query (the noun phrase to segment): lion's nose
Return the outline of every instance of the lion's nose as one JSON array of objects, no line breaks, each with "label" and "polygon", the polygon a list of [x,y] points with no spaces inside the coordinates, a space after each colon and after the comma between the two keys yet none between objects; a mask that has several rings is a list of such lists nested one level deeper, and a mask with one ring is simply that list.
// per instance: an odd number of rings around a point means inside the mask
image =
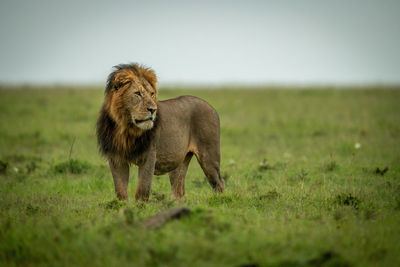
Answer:
[{"label": "lion's nose", "polygon": [[152,114],[157,110],[154,108],[147,108],[148,111]]}]

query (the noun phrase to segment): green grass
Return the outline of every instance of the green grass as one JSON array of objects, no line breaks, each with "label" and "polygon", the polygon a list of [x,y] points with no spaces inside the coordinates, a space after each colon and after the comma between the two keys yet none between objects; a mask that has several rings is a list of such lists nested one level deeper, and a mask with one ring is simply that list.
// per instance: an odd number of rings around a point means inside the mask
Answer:
[{"label": "green grass", "polygon": [[[98,155],[95,134],[95,122],[103,97],[103,90],[2,90],[0,95],[0,266],[31,265],[66,266],[230,266],[250,265],[271,266],[400,266],[400,90],[236,90],[194,91],[160,90],[160,100],[184,94],[191,94],[204,98],[216,108],[221,117],[221,145],[222,159],[221,172],[226,180],[226,193],[213,194],[196,160],[192,160],[186,180],[186,194],[181,204],[173,201],[168,176],[154,177],[149,204],[135,203],[133,199],[137,181],[136,168],[132,168],[129,192],[131,199],[127,202],[116,201],[110,172],[104,159]],[[171,222],[156,230],[144,230],[141,223],[148,217],[160,211],[183,204],[193,210],[190,216]],[[386,167],[390,168],[384,174],[375,171]]]}]

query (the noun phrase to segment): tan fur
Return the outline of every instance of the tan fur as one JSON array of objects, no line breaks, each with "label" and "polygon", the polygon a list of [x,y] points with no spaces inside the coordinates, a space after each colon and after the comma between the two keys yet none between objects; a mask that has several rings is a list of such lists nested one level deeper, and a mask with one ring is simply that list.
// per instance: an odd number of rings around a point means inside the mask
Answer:
[{"label": "tan fur", "polygon": [[109,76],[104,103],[97,124],[97,135],[101,153],[108,158],[118,198],[123,199],[128,199],[127,189],[129,177],[129,164],[139,165],[139,183],[136,193],[136,200],[148,200],[153,174],[169,173],[172,190],[176,198],[181,199],[184,194],[184,182],[188,165],[192,156],[196,156],[212,187],[218,192],[224,191],[224,180],[220,177],[219,118],[215,110],[206,101],[190,96],[186,96],[158,102],[157,78],[153,70],[134,64],[130,65],[121,65]]}]

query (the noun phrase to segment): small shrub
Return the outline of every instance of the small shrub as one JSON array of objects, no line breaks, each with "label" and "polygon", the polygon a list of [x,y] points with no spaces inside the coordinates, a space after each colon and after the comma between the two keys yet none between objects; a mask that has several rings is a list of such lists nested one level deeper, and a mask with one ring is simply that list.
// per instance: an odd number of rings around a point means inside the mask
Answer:
[{"label": "small shrub", "polygon": [[112,210],[118,210],[125,205],[125,202],[117,200],[117,199],[103,203],[100,204],[101,207],[102,205],[105,209]]},{"label": "small shrub", "polygon": [[254,173],[253,178],[254,179],[263,179],[263,175],[262,174],[257,172],[258,173]]},{"label": "small shrub", "polygon": [[356,209],[357,211],[359,208],[359,206],[361,202],[360,199],[354,196],[350,193],[344,193],[337,195],[335,199],[335,202],[340,205],[350,206]]},{"label": "small shrub", "polygon": [[157,201],[162,201],[166,199],[166,195],[161,193],[159,193],[152,191],[154,192],[151,192],[152,197]]},{"label": "small shrub", "polygon": [[332,160],[331,161],[325,164],[324,166],[324,170],[329,172],[332,171],[336,170],[338,167],[338,163],[337,165],[336,161]]},{"label": "small shrub", "polygon": [[258,171],[276,170],[280,170],[285,169],[287,163],[277,162],[274,164],[273,165],[268,163],[266,158],[263,161],[259,163],[258,167]]},{"label": "small shrub", "polygon": [[0,174],[6,174],[7,172],[8,166],[9,166],[8,162],[0,161]]},{"label": "small shrub", "polygon": [[28,174],[34,172],[38,167],[38,166],[35,161],[33,161],[29,162],[26,166],[26,169]]},{"label": "small shrub", "polygon": [[280,197],[280,194],[275,190],[271,190],[273,191],[270,191],[263,195],[258,196],[258,199],[261,200],[274,200]]},{"label": "small shrub", "polygon": [[298,179],[301,181],[306,181],[307,179],[308,173],[303,169],[301,169],[301,171],[298,175]]},{"label": "small shrub", "polygon": [[382,176],[386,174],[385,173],[390,169],[387,167],[386,167],[383,169],[381,170],[378,166],[378,169],[377,167],[374,173],[378,175],[378,174]]},{"label": "small shrub", "polygon": [[216,194],[214,195],[208,199],[208,204],[211,206],[217,206],[225,204],[230,204],[239,198],[235,195],[218,195]]},{"label": "small shrub", "polygon": [[304,182],[308,180],[308,174],[304,169],[300,169],[302,170],[296,175],[288,178],[288,181],[293,183],[300,182]]},{"label": "small shrub", "polygon": [[37,213],[39,211],[39,207],[37,206],[33,206],[30,204],[28,204],[26,208],[26,214],[29,215],[33,215]]},{"label": "small shrub", "polygon": [[68,173],[73,174],[77,174],[86,173],[91,167],[91,165],[87,162],[74,159],[70,159],[67,161],[56,164],[53,168],[54,172],[56,173],[63,174]]},{"label": "small shrub", "polygon": [[259,163],[258,170],[260,171],[264,171],[273,169],[273,167],[269,164],[267,163],[267,159],[264,159],[263,161]]}]

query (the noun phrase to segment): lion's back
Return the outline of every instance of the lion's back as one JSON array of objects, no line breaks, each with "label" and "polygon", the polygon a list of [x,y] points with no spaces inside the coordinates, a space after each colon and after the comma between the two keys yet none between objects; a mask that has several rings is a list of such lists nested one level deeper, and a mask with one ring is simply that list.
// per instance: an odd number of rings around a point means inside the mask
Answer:
[{"label": "lion's back", "polygon": [[205,120],[211,123],[219,122],[219,117],[216,111],[208,102],[203,99],[193,96],[188,95],[185,95],[162,101],[158,103],[159,108],[162,113],[166,113],[170,116],[173,115],[177,119],[184,119],[185,122],[192,121],[201,121]]}]

